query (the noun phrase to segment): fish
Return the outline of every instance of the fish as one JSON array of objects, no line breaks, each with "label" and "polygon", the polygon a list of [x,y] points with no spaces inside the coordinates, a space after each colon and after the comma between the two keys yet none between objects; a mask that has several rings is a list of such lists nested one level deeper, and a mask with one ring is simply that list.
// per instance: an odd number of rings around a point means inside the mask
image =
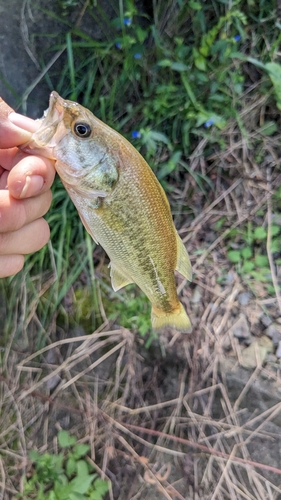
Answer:
[{"label": "fish", "polygon": [[95,242],[103,247],[110,259],[110,276],[113,289],[117,291],[128,284],[136,283],[152,303],[151,314],[152,329],[157,331],[168,326],[182,332],[191,332],[191,322],[177,294],[175,275],[175,270],[188,280],[192,279],[191,263],[186,249],[175,228],[168,199],[161,185],[149,165],[132,144],[116,131],[93,115],[90,111],[78,103],[63,99],[54,91],[50,95],[49,106],[42,119],[38,129],[21,149],[30,154],[39,154],[54,160],[57,173],[76,208],[83,224]]}]

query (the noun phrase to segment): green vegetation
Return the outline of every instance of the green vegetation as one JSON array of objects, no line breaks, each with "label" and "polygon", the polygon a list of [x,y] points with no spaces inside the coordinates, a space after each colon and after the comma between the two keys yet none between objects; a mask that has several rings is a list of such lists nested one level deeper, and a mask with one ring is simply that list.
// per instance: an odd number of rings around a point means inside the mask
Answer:
[{"label": "green vegetation", "polygon": [[42,456],[36,451],[31,451],[29,454],[33,467],[29,476],[25,478],[23,493],[17,496],[18,499],[25,500],[36,498],[36,500],[102,500],[108,489],[108,482],[99,478],[91,464],[86,459],[86,455],[90,448],[90,445],[81,444],[77,443],[75,437],[70,436],[68,432],[63,430],[58,433],[58,442],[63,451],[57,454],[44,453]]},{"label": "green vegetation", "polygon": [[[249,221],[247,227],[245,231],[237,230],[232,230],[229,236],[229,247],[236,248],[228,250],[227,255],[230,262],[237,264],[237,270],[245,280],[250,279],[260,283],[267,283],[267,290],[270,295],[276,293],[272,284],[272,277],[266,247],[266,243],[268,236],[268,230],[261,226],[253,228]],[[280,239],[281,227],[273,224],[270,228],[271,239],[270,250],[273,255],[278,255],[280,248]],[[274,263],[279,266],[281,261],[278,257]],[[234,243],[237,239],[240,243]]]},{"label": "green vegetation", "polygon": [[[235,127],[234,140],[241,140],[247,148],[256,150],[256,160],[260,162],[264,159],[263,137],[275,138],[278,129],[276,122],[276,106],[280,107],[280,65],[278,61],[280,26],[275,20],[275,1],[259,1],[209,2],[160,0],[144,11],[138,10],[133,0],[108,3],[106,13],[99,3],[89,1],[86,14],[99,27],[97,36],[84,29],[80,19],[74,26],[69,20],[74,11],[79,8],[78,1],[60,0],[54,10],[43,9],[40,5],[34,6],[50,19],[69,28],[65,34],[54,37],[52,33],[43,33],[44,37],[55,40],[40,56],[41,67],[45,67],[55,53],[64,49],[60,59],[59,70],[54,64],[44,76],[50,90],[54,88],[66,98],[78,101],[90,109],[100,118],[128,138],[144,155],[168,193],[177,226],[187,220],[192,221],[197,214],[199,197],[201,209],[215,197],[215,182],[219,177],[227,187],[238,171],[221,166],[214,168],[207,159],[219,154],[228,148],[228,126]],[[118,317],[121,324],[135,329],[142,335],[151,336],[147,314],[143,316],[145,298],[136,292],[121,291],[121,295],[111,296],[111,305],[107,307],[108,287],[110,283],[106,265],[102,265],[102,252],[86,237],[77,213],[58,180],[55,181],[53,206],[47,217],[51,230],[51,243],[40,252],[28,257],[24,273],[1,285],[3,296],[10,295],[10,283],[14,290],[21,288],[24,279],[28,299],[23,321],[37,316],[36,347],[43,346],[46,335],[57,321],[63,329],[82,323],[88,333],[103,323],[100,306],[106,303],[105,312],[109,318]],[[261,273],[261,259],[264,251],[257,248],[264,240],[255,238],[245,248],[233,249],[228,238],[228,257],[231,262],[238,262],[243,272],[247,269],[253,278],[266,277],[268,268],[265,262]],[[258,133],[252,130],[258,127],[257,121],[249,127],[242,112],[249,97],[257,100],[266,98],[266,111]],[[203,168],[191,165],[189,157],[197,149]],[[188,188],[180,202],[173,195],[176,189],[181,191],[187,181]],[[7,336],[11,325],[8,318],[6,329]],[[243,235],[248,230],[241,227],[238,232]]]},{"label": "green vegetation", "polygon": [[[1,464],[5,473],[0,480],[15,495],[23,484],[19,500],[103,499],[109,484],[98,477],[87,455],[89,448],[64,431],[58,433],[59,453],[54,452],[51,428],[65,418],[69,418],[72,433],[92,439],[98,464],[102,469],[112,471],[113,485],[122,498],[136,497],[153,498],[154,492],[182,498],[187,493],[201,498],[242,496],[272,498],[278,494],[260,469],[247,465],[251,479],[234,459],[238,452],[248,459],[257,438],[256,425],[265,427],[276,414],[265,411],[247,422],[251,407],[245,413],[250,386],[258,380],[252,377],[239,397],[233,389],[228,395],[226,379],[222,380],[219,367],[225,348],[236,366],[240,363],[242,344],[231,341],[231,328],[241,313],[239,294],[246,289],[249,312],[249,337],[264,336],[265,324],[281,320],[274,296],[280,294],[281,235],[280,142],[281,76],[280,50],[281,28],[276,0],[157,0],[144,2],[129,0],[90,1],[54,0],[48,2],[27,2],[27,8],[59,26],[58,30],[32,33],[30,48],[43,38],[45,48],[36,54],[42,69],[49,68],[42,76],[50,91],[54,89],[65,98],[78,101],[132,142],[148,161],[168,195],[176,225],[188,248],[194,270],[194,284],[179,288],[194,324],[194,335],[161,338],[162,351],[168,354],[164,361],[153,348],[145,353],[141,346],[149,347],[155,339],[150,322],[150,303],[133,284],[114,294],[110,281],[107,256],[88,236],[71,201],[58,178],[54,182],[52,207],[46,217],[51,227],[51,241],[41,251],[27,258],[24,270],[14,277],[0,281],[1,340],[0,345],[1,386]],[[280,386],[280,358],[275,357],[275,368],[269,359],[264,379]],[[193,463],[193,450],[197,440],[212,448],[210,461],[205,457]],[[43,438],[47,453],[31,451],[26,474],[23,467],[30,444],[41,447]],[[157,429],[174,434],[174,443],[156,435]],[[192,449],[175,440],[186,438],[192,440]],[[216,460],[215,449],[225,451],[227,457]],[[263,462],[268,464],[271,448],[262,443],[261,449],[269,451]],[[154,435],[137,434],[145,425]],[[25,112],[25,98],[18,95],[18,103]],[[173,468],[177,462],[181,468],[178,481]],[[275,484],[280,487],[280,470]],[[181,494],[179,482],[184,481]],[[49,65],[56,55],[57,62]]]}]

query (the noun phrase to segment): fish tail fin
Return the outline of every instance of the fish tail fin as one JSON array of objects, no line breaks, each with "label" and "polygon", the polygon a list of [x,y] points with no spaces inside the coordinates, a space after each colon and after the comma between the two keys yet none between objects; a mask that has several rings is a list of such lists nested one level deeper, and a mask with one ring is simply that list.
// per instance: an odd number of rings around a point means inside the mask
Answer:
[{"label": "fish tail fin", "polygon": [[179,308],[175,311],[169,314],[161,313],[152,306],[151,318],[153,330],[159,330],[165,327],[171,327],[176,329],[181,332],[185,333],[189,333],[191,330],[191,323],[189,318],[182,304],[180,302]]}]

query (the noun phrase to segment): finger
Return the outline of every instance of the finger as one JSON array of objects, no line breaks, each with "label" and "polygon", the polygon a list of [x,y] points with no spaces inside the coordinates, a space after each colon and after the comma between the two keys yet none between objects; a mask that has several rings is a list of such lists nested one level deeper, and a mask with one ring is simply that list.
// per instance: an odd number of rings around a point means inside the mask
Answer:
[{"label": "finger", "polygon": [[0,255],[8,255],[12,254],[16,255],[21,254],[27,254],[35,252],[42,248],[48,241],[50,236],[50,232],[48,224],[44,218],[40,218],[23,227],[17,231],[0,234]]},{"label": "finger", "polygon": [[7,119],[0,117],[0,148],[10,148],[21,145],[30,140],[31,136],[31,132],[18,127],[11,122]]},{"label": "finger", "polygon": [[37,156],[25,155],[10,172],[8,178],[8,188],[12,197],[19,199],[32,197],[45,192],[49,190],[54,180],[55,175],[54,162],[46,158]]},{"label": "finger", "polygon": [[8,116],[8,120],[15,126],[30,132],[32,133],[36,131],[39,127],[41,123],[41,120],[34,120],[30,118],[20,114],[13,112],[11,112]]},{"label": "finger", "polygon": [[24,256],[22,255],[0,255],[0,278],[2,278],[12,276],[17,273],[23,268],[24,264]]},{"label": "finger", "polygon": [[50,190],[36,197],[26,199],[21,201],[17,200],[10,196],[9,191],[5,190],[0,190],[0,234],[16,231],[23,227],[25,225],[45,215],[51,206],[52,195]]},{"label": "finger", "polygon": [[34,121],[29,118],[25,117],[14,112],[12,108],[0,97],[0,148],[8,148],[16,146],[23,144],[29,140],[33,131],[37,129],[39,125]]}]

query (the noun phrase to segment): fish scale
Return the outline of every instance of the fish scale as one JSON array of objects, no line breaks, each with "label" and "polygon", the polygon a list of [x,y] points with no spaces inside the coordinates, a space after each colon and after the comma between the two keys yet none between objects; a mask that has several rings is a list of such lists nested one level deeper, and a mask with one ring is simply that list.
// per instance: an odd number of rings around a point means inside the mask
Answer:
[{"label": "fish scale", "polygon": [[190,320],[177,296],[174,270],[179,271],[186,279],[191,280],[191,266],[187,252],[174,226],[170,208],[165,192],[149,166],[140,154],[125,138],[95,117],[90,111],[76,103],[62,99],[55,91],[51,93],[49,107],[42,120],[40,128],[34,133],[30,141],[21,148],[26,152],[42,155],[55,160],[55,168],[78,211],[81,219],[87,230],[96,242],[102,245],[110,259],[110,271],[113,289],[116,291],[130,283],[136,283],[148,297],[152,305],[152,325],[155,330],[168,326],[184,332],[190,331]]}]

